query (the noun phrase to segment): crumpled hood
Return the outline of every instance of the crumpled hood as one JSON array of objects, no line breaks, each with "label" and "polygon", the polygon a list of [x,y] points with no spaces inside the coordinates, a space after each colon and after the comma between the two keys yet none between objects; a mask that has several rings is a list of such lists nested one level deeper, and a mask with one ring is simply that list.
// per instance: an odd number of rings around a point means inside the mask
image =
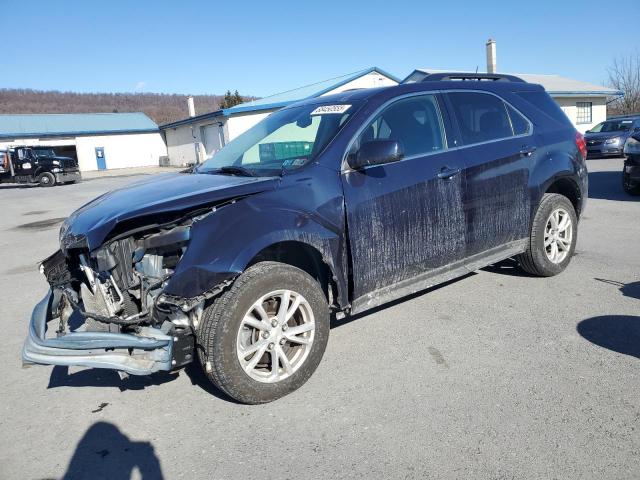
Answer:
[{"label": "crumpled hood", "polygon": [[279,179],[275,177],[243,177],[226,175],[179,173],[173,174],[160,174],[107,193],[86,204],[70,215],[61,228],[61,239],[65,244],[76,243],[70,240],[84,237],[90,250],[99,247],[112,230],[121,222],[140,218],[141,225],[154,223],[151,217],[158,214],[167,214],[184,212],[202,206],[207,206],[228,199],[257,193],[275,188]]}]

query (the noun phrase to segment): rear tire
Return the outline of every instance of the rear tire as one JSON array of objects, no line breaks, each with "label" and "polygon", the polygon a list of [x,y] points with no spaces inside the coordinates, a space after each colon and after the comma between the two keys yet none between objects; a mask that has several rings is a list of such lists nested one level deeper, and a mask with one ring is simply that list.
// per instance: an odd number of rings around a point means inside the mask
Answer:
[{"label": "rear tire", "polygon": [[630,180],[630,175],[625,171],[623,171],[623,180],[622,182],[624,191],[628,194],[631,195],[636,196],[640,195],[640,185],[632,185],[632,184]]},{"label": "rear tire", "polygon": [[542,198],[533,221],[529,242],[526,251],[516,257],[521,268],[526,272],[534,275],[546,277],[557,275],[563,271],[569,264],[577,242],[578,224],[575,210],[570,200],[561,194],[545,193]]},{"label": "rear tire", "polygon": [[56,184],[56,180],[54,175],[52,173],[48,172],[43,172],[38,176],[38,180],[39,186],[44,187],[52,187]]},{"label": "rear tire", "polygon": [[251,267],[236,279],[232,286],[206,308],[198,329],[197,349],[200,362],[208,379],[215,385],[234,399],[247,404],[258,404],[273,401],[294,391],[303,385],[318,367],[326,347],[329,333],[329,310],[327,300],[318,282],[305,272],[292,266],[275,262],[261,262]]}]

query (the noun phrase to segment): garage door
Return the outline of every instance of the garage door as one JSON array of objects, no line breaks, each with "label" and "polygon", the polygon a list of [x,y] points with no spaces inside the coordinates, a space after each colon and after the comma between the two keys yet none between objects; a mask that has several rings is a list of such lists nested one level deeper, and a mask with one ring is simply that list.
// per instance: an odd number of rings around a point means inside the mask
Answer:
[{"label": "garage door", "polygon": [[205,149],[206,157],[209,157],[222,148],[223,144],[222,135],[222,129],[216,124],[212,124],[201,127],[202,131],[201,131]]}]

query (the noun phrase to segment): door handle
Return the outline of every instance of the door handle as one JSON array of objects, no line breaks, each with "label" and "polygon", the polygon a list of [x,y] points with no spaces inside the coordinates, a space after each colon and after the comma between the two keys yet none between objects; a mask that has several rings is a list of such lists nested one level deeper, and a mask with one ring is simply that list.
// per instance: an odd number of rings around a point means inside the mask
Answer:
[{"label": "door handle", "polygon": [[448,180],[449,180],[460,173],[461,172],[460,168],[452,168],[447,166],[443,166],[440,171],[437,175],[439,179]]},{"label": "door handle", "polygon": [[519,152],[521,156],[530,156],[536,151],[536,147],[534,146],[525,146],[527,145],[523,146]]}]

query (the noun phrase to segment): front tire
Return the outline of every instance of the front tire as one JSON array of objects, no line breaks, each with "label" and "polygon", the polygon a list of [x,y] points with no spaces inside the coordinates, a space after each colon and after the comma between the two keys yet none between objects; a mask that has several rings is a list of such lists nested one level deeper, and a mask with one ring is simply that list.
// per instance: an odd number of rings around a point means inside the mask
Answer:
[{"label": "front tire", "polygon": [[526,272],[534,275],[546,277],[557,275],[567,267],[574,253],[577,241],[578,225],[577,216],[571,202],[563,195],[546,192],[543,196],[534,218],[527,250],[522,254],[516,257],[521,268]]},{"label": "front tire", "polygon": [[55,177],[52,173],[48,172],[42,172],[38,177],[38,182],[40,187],[51,187],[55,186],[56,182],[56,178]]},{"label": "front tire", "polygon": [[206,308],[198,330],[198,355],[206,375],[212,383],[233,398],[243,403],[256,404],[273,401],[294,391],[303,385],[317,368],[326,348],[329,332],[329,310],[326,298],[318,282],[305,272],[292,266],[275,262],[261,262],[251,267],[238,277],[231,287]]}]

